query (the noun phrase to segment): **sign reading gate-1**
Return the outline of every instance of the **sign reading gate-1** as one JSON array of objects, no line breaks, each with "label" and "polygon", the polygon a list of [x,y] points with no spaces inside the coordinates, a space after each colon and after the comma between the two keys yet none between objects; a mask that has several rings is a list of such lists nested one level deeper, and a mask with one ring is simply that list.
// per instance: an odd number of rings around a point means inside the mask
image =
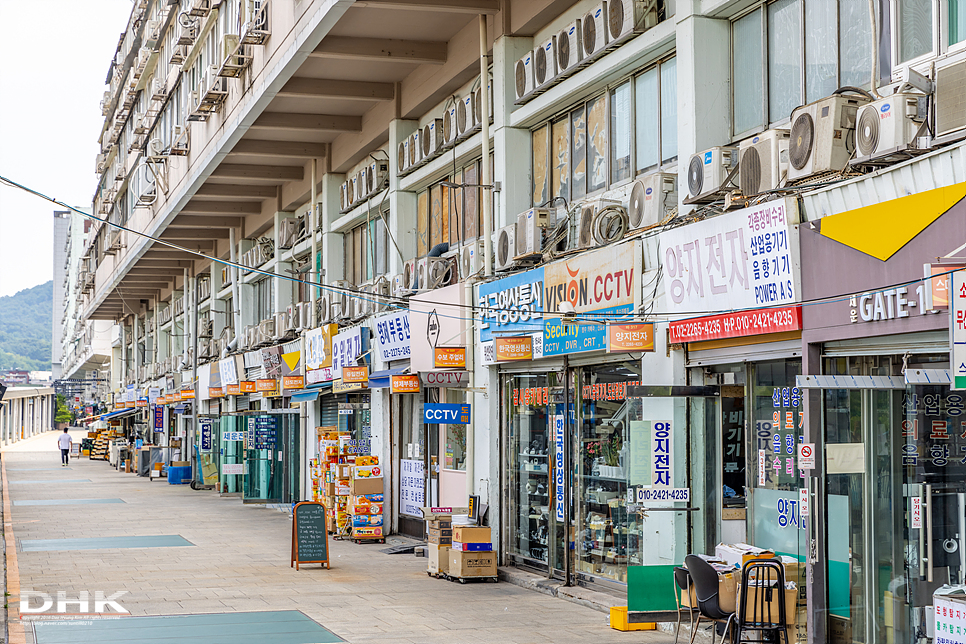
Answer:
[{"label": "sign reading gate-1", "polygon": [[471,408],[470,404],[428,403],[424,405],[424,424],[469,424],[470,420]]}]

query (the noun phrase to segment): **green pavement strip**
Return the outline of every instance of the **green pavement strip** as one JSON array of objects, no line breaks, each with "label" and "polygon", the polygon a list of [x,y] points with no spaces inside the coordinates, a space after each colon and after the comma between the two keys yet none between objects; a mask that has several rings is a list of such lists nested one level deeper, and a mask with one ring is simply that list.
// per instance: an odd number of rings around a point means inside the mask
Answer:
[{"label": "green pavement strip", "polygon": [[40,484],[63,483],[73,483],[90,482],[90,479],[44,479],[42,480],[14,480],[9,482],[12,484]]},{"label": "green pavement strip", "polygon": [[101,499],[59,499],[37,500],[17,500],[13,501],[13,505],[18,506],[49,506],[72,505],[97,504],[109,504],[126,503],[122,500],[117,498],[105,498]]},{"label": "green pavement strip", "polygon": [[61,471],[70,470],[73,468],[67,467],[69,468],[59,467],[61,468],[53,467],[47,468],[7,468],[8,472],[35,471]]},{"label": "green pavement strip", "polygon": [[168,616],[100,618],[76,620],[33,621],[37,644],[72,644],[101,643],[121,644],[131,642],[146,644],[262,644],[267,641],[276,644],[317,644],[343,642],[339,637],[310,618],[300,611],[267,611]]},{"label": "green pavement strip", "polygon": [[20,540],[21,550],[25,552],[62,551],[108,549],[180,547],[195,545],[178,535],[152,535],[148,536],[130,536],[91,538],[53,539]]}]

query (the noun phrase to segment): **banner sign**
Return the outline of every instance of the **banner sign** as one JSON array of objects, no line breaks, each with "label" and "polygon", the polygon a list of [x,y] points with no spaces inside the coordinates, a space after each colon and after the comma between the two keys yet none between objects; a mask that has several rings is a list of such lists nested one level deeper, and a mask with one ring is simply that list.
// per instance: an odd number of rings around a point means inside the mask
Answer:
[{"label": "banner sign", "polygon": [[390,393],[418,393],[420,390],[420,378],[416,375],[393,375],[390,379]]},{"label": "banner sign", "polygon": [[411,516],[421,516],[420,509],[425,502],[425,468],[422,460],[400,459],[401,472],[400,491],[400,513]]},{"label": "banner sign", "polygon": [[347,366],[356,366],[357,358],[367,350],[368,331],[367,327],[354,327],[338,333],[332,341],[332,367],[334,379],[342,379],[342,369]]},{"label": "banner sign", "polygon": [[496,362],[528,360],[533,360],[533,345],[534,339],[530,336],[515,336],[511,337],[499,337],[495,338]]},{"label": "banner sign", "polygon": [[562,522],[565,518],[565,477],[566,473],[564,465],[565,436],[564,423],[564,415],[554,415],[552,421],[554,436],[553,467],[553,479],[555,514],[557,520]]},{"label": "banner sign", "polygon": [[610,324],[607,328],[607,352],[654,352],[654,337],[653,324],[649,323],[639,324]]},{"label": "banner sign", "polygon": [[466,367],[466,347],[436,347],[434,353],[434,366],[437,368],[459,368],[461,369]]},{"label": "banner sign", "polygon": [[153,427],[155,431],[163,431],[163,417],[164,411],[163,407],[159,406],[155,406],[153,414]]},{"label": "banner sign", "polygon": [[227,395],[240,395],[241,391],[241,386],[239,382],[235,384],[231,384],[227,385],[226,390]]},{"label": "banner sign", "polygon": [[208,420],[203,420],[200,424],[200,433],[201,451],[212,451],[212,421]]},{"label": "banner sign", "polygon": [[241,381],[240,386],[240,392],[244,394],[247,393],[255,393],[257,390],[255,381]]},{"label": "banner sign", "polygon": [[208,392],[208,398],[219,398],[224,396],[224,389],[221,387],[209,387]]},{"label": "banner sign", "polygon": [[722,339],[802,330],[801,306],[791,306],[730,313],[669,322],[670,334],[670,342],[676,344],[699,341]]},{"label": "banner sign", "polygon": [[441,388],[464,388],[468,386],[470,377],[470,372],[466,371],[431,371],[427,372],[420,372],[419,378],[426,387]]},{"label": "banner sign", "polygon": [[368,383],[368,366],[359,366],[357,367],[343,367],[343,375],[342,379],[344,383]]},{"label": "banner sign", "polygon": [[238,384],[239,380],[238,375],[237,364],[235,356],[230,356],[230,357],[220,360],[218,364],[222,383],[223,386]]},{"label": "banner sign", "polygon": [[374,321],[375,328],[376,352],[383,362],[410,358],[411,352],[411,336],[408,310],[404,310],[377,318]]},{"label": "banner sign", "polygon": [[308,331],[305,336],[306,348],[306,365],[308,370],[315,370],[332,366],[332,339],[338,331],[338,326],[334,324],[328,324]]},{"label": "banner sign", "polygon": [[654,422],[652,428],[651,438],[652,444],[652,488],[672,488],[671,422]]},{"label": "banner sign", "polygon": [[952,304],[951,315],[951,335],[950,340],[951,354],[950,359],[952,367],[953,377],[951,389],[958,390],[966,389],[966,271],[962,270],[952,274],[952,290],[950,300]]},{"label": "banner sign", "polygon": [[256,391],[265,393],[266,392],[270,393],[275,391],[278,387],[278,381],[274,379],[258,379],[256,382]]},{"label": "banner sign", "polygon": [[429,424],[469,424],[470,420],[471,408],[471,404],[435,403],[426,403],[424,406],[424,423]]}]

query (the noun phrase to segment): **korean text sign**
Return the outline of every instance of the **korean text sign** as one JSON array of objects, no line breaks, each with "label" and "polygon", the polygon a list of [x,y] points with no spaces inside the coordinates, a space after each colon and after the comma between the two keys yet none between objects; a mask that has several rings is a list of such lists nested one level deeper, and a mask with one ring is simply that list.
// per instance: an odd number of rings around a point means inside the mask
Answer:
[{"label": "korean text sign", "polygon": [[410,358],[411,338],[408,309],[380,317],[375,319],[374,330],[377,354],[383,362]]},{"label": "korean text sign", "polygon": [[541,330],[544,310],[544,268],[533,269],[506,278],[486,283],[479,286],[477,303],[480,308],[479,330],[481,343],[494,339],[493,332],[537,332]]},{"label": "korean text sign", "polygon": [[672,449],[671,422],[666,421],[653,423],[651,435],[652,449],[652,488],[665,488],[672,487]]},{"label": "korean text sign", "polygon": [[424,423],[429,424],[469,424],[470,420],[471,408],[471,404],[433,403],[428,403],[424,405]]},{"label": "korean text sign", "polygon": [[693,311],[710,311],[749,308],[800,302],[800,284],[798,232],[794,225],[798,222],[797,203],[792,199],[781,199],[710,218],[661,233],[662,269],[670,310]]},{"label": "korean text sign", "polygon": [[348,366],[356,366],[357,358],[366,350],[368,329],[364,327],[354,327],[338,333],[332,341],[332,360],[333,378],[338,379],[342,378],[342,368]]}]

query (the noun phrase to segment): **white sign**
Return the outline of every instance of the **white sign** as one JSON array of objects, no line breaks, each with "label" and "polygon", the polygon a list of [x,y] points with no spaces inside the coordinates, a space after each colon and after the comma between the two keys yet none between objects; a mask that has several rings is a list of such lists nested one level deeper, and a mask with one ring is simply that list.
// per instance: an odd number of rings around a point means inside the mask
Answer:
[{"label": "white sign", "polygon": [[673,483],[672,477],[671,430],[671,422],[654,422],[651,434],[652,456],[652,477],[651,481],[654,488],[670,488]]},{"label": "white sign", "polygon": [[306,371],[306,385],[328,382],[333,380],[332,370],[331,367],[324,367],[320,369],[311,369]]},{"label": "white sign", "polygon": [[401,459],[400,513],[418,517],[422,516],[421,509],[425,504],[425,479],[424,464],[422,460],[415,460]]},{"label": "white sign", "polygon": [[799,488],[799,500],[800,516],[804,518],[810,516],[809,493],[807,488]]},{"label": "white sign", "polygon": [[950,294],[951,312],[950,316],[951,322],[951,350],[952,378],[951,389],[956,390],[966,389],[966,270],[960,270],[953,273],[952,288]]},{"label": "white sign", "polygon": [[318,370],[326,360],[325,341],[325,331],[322,327],[308,330],[305,335],[306,349],[306,365],[308,370]]},{"label": "white sign", "polygon": [[239,431],[227,431],[222,433],[222,441],[241,441],[245,440],[245,432]]},{"label": "white sign", "polygon": [[431,371],[429,372],[420,372],[419,376],[423,385],[427,387],[442,388],[464,388],[469,386],[469,371]]},{"label": "white sign", "polygon": [[815,465],[816,461],[814,443],[800,443],[798,447],[798,469],[815,469]]},{"label": "white sign", "polygon": [[410,353],[411,340],[408,309],[391,314],[375,318],[373,332],[375,336],[376,352],[383,362],[410,358]]},{"label": "white sign", "polygon": [[227,358],[219,361],[219,370],[223,387],[229,385],[235,385],[239,384],[236,361],[234,356]]},{"label": "white sign", "polygon": [[157,387],[152,387],[148,389],[148,396],[150,404],[155,404],[156,400],[161,394],[161,389]]},{"label": "white sign", "polygon": [[342,368],[348,366],[356,366],[357,359],[363,352],[363,327],[355,327],[338,333],[332,340],[332,371],[334,379],[340,379],[342,375]]},{"label": "white sign", "polygon": [[797,229],[793,226],[798,222],[797,202],[793,199],[780,199],[675,228],[659,234],[662,252],[662,268],[670,309],[691,312],[747,309],[800,302],[799,242]]},{"label": "white sign", "polygon": [[933,640],[934,644],[966,644],[966,605],[962,602],[934,595],[935,636]]},{"label": "white sign", "polygon": [[245,463],[240,463],[238,464],[224,464],[222,467],[222,475],[243,475],[244,473]]},{"label": "white sign", "polygon": [[658,489],[641,487],[643,488],[638,488],[636,497],[638,502],[657,501],[677,501],[690,502],[690,488],[662,488]]},{"label": "white sign", "polygon": [[758,487],[764,487],[766,483],[766,450],[758,450]]},{"label": "white sign", "polygon": [[910,528],[915,529],[922,529],[923,524],[922,507],[922,499],[918,495],[910,498],[911,503],[910,512]]}]

